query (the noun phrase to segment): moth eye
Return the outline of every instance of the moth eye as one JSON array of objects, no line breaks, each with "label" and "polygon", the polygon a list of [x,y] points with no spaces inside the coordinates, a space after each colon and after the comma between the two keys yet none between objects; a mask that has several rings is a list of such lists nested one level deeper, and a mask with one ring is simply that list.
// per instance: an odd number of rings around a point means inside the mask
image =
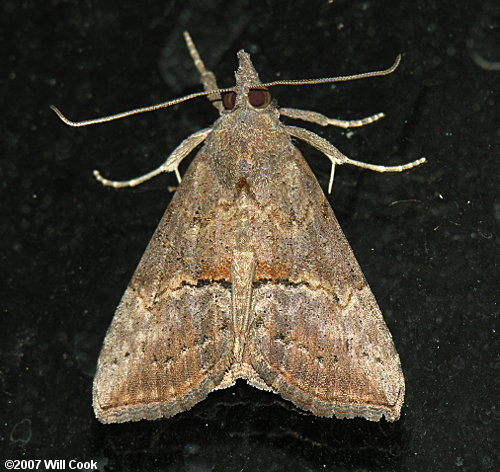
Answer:
[{"label": "moth eye", "polygon": [[251,105],[255,108],[264,108],[268,106],[271,100],[271,95],[267,90],[259,89],[251,89],[248,94],[248,100]]},{"label": "moth eye", "polygon": [[228,110],[232,110],[234,108],[236,101],[236,94],[234,91],[230,91],[222,94],[222,100],[224,108]]}]

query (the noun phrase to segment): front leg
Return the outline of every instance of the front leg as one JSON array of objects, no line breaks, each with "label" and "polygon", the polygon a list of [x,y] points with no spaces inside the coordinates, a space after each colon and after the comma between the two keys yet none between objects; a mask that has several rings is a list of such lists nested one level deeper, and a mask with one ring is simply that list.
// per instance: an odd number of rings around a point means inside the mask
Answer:
[{"label": "front leg", "polygon": [[360,127],[374,122],[384,117],[384,113],[378,113],[371,116],[356,120],[340,120],[328,117],[320,113],[312,111],[292,108],[280,108],[279,112],[281,116],[285,116],[293,119],[297,119],[309,122],[323,126],[331,125],[343,128]]},{"label": "front leg", "polygon": [[[190,54],[197,69],[200,74],[200,81],[207,93],[218,89],[217,81],[214,73],[206,69],[206,68],[192,39],[189,32],[185,31],[183,34]],[[220,92],[214,92],[207,95],[208,99],[217,110],[222,113],[224,109],[221,98]]]}]

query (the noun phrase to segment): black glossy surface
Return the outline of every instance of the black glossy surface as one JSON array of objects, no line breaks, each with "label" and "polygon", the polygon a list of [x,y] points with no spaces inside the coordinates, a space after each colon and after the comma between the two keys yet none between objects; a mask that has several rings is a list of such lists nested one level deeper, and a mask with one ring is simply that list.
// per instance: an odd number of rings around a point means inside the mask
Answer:
[{"label": "black glossy surface", "polygon": [[[494,2],[411,1],[205,2],[128,2],[3,0],[0,7],[2,135],[0,283],[2,331],[0,457],[13,458],[98,460],[100,470],[233,471],[348,471],[355,470],[434,471],[498,471],[498,301],[498,144],[498,86],[500,53],[498,38],[499,9]],[[138,188],[118,191],[102,187],[91,175],[95,167],[111,178],[130,178],[157,167],[184,137],[216,120],[216,112],[204,98],[166,110],[97,127],[74,129],[64,126],[47,107],[55,103],[73,119],[83,119],[154,103],[198,90],[196,74],[180,34],[188,28],[208,66],[218,75],[220,86],[232,86],[238,48],[250,52],[262,79],[317,77],[363,72],[388,67],[398,52],[405,54],[400,68],[393,76],[331,86],[280,87],[270,90],[283,106],[312,109],[337,118],[358,118],[384,110],[384,121],[350,132],[304,125],[330,140],[350,158],[393,165],[426,156],[429,164],[405,174],[377,174],[354,168],[338,168],[331,202],[383,311],[401,357],[408,389],[401,420],[396,423],[320,419],[300,413],[276,396],[239,384],[231,390],[217,392],[188,412],[168,420],[104,426],[95,421],[91,407],[91,381],[100,346],[116,306],[155,227],[171,197],[166,186],[176,184],[174,175],[164,175]],[[325,189],[329,176],[328,160],[302,143],[302,150]]]}]

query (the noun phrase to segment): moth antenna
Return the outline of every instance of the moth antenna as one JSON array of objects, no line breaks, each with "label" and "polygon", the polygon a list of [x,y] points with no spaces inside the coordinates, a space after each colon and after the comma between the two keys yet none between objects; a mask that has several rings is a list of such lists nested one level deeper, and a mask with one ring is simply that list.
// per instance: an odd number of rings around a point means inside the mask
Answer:
[{"label": "moth antenna", "polygon": [[372,77],[388,75],[395,71],[399,65],[401,60],[401,53],[396,58],[392,66],[385,70],[375,71],[352,75],[326,78],[312,79],[286,80],[282,80],[265,83],[260,86],[262,87],[269,87],[279,85],[306,85],[321,84],[339,82],[348,81]]},{"label": "moth antenna", "polygon": [[232,88],[226,88],[224,89],[219,89],[210,91],[198,92],[187,95],[186,96],[171,100],[154,105],[134,109],[116,114],[88,120],[80,121],[73,121],[67,118],[58,108],[51,104],[50,107],[63,122],[69,126],[76,127],[80,127],[92,125],[116,120],[133,115],[139,114],[169,107],[188,100],[209,95],[209,94],[229,92],[235,90]]},{"label": "moth antenna", "polygon": [[[219,89],[193,93],[185,96],[150,106],[138,108],[116,114],[88,120],[78,121],[73,121],[69,119],[54,105],[49,106],[63,122],[69,126],[74,127],[82,127],[116,120],[130,116],[157,110],[169,107],[191,99],[209,95],[213,96],[217,94],[234,91],[234,88]],[[314,79],[284,80],[277,81],[260,84],[260,87],[269,87],[279,85],[308,85],[330,83],[354,80],[371,77],[382,76],[392,73],[398,66],[401,60],[401,56],[399,53],[394,63],[390,68],[383,70],[352,75],[326,78]],[[188,35],[186,39],[189,45],[193,44],[191,39]]]}]

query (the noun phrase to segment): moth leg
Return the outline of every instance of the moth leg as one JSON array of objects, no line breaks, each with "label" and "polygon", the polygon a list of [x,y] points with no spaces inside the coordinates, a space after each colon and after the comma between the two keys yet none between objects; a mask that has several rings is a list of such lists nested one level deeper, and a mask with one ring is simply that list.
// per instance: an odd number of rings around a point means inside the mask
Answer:
[{"label": "moth leg", "polygon": [[341,152],[327,140],[308,130],[302,128],[291,126],[284,126],[290,135],[306,142],[326,155],[332,161],[332,169],[328,191],[330,194],[333,181],[333,175],[334,171],[333,167],[336,165],[349,164],[374,171],[379,172],[399,172],[410,169],[427,161],[424,157],[405,164],[396,166],[388,166],[376,165],[350,159]]},{"label": "moth leg", "polygon": [[328,194],[331,194],[332,187],[333,185],[335,170],[335,164],[336,163],[332,162],[330,176],[328,188]]},{"label": "moth leg", "polygon": [[110,186],[115,188],[132,187],[136,186],[150,179],[163,172],[175,172],[178,182],[181,183],[181,178],[178,169],[178,167],[182,160],[190,154],[197,146],[203,142],[212,130],[211,128],[207,128],[194,133],[181,142],[179,146],[171,153],[163,164],[154,170],[147,173],[139,177],[125,181],[119,181],[109,180],[101,176],[100,172],[95,169],[93,173],[97,180],[106,186]]},{"label": "moth leg", "polygon": [[[189,32],[185,31],[183,34],[190,54],[194,62],[194,63],[200,74],[200,81],[203,86],[205,91],[208,92],[212,90],[216,90],[219,88],[215,76],[212,72],[207,70],[191,37]],[[221,114],[224,109],[222,102],[220,92],[208,94],[207,97],[208,99]]]},{"label": "moth leg", "polygon": [[331,125],[343,128],[360,127],[374,122],[384,117],[385,113],[378,113],[371,116],[356,120],[340,120],[328,117],[320,113],[312,111],[292,108],[279,108],[280,115],[309,122],[323,126]]}]

